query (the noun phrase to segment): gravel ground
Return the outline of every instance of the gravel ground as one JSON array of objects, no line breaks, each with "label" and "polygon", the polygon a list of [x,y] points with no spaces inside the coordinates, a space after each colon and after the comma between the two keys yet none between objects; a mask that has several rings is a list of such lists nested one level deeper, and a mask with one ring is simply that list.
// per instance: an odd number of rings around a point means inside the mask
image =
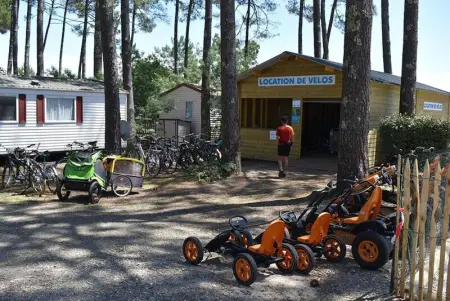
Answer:
[{"label": "gravel ground", "polygon": [[[187,236],[198,236],[204,244],[227,225],[227,217],[236,214],[246,215],[252,223],[267,221],[277,216],[279,210],[300,210],[306,206],[305,196],[313,190],[323,187],[334,175],[323,172],[301,171],[290,173],[286,179],[278,180],[273,164],[245,163],[245,174],[214,184],[202,184],[184,181],[180,178],[162,178],[147,183],[144,190],[125,198],[104,197],[98,205],[84,205],[84,195],[71,197],[68,202],[62,203],[57,201],[55,196],[49,195],[42,197],[10,197],[11,193],[0,193],[0,285],[0,300],[227,300],[390,300],[386,293],[389,287],[390,262],[381,271],[368,271],[360,269],[349,254],[342,263],[332,264],[321,260],[309,276],[294,275],[281,275],[275,266],[260,270],[257,281],[249,288],[238,285],[233,276],[230,258],[215,257],[196,267],[185,264],[180,245]],[[316,288],[309,287],[312,279],[318,279],[321,285]],[[254,235],[260,229],[252,229]]]}]

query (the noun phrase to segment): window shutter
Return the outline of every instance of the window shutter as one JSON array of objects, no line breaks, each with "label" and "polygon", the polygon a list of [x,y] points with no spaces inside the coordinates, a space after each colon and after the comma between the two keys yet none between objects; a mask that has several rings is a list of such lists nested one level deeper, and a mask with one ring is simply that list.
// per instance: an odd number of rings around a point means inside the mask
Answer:
[{"label": "window shutter", "polygon": [[37,123],[39,124],[43,124],[45,121],[45,117],[44,100],[44,96],[42,95],[38,95],[37,98],[36,103],[36,107]]},{"label": "window shutter", "polygon": [[77,96],[76,99],[76,123],[83,123],[83,98],[81,96]]},{"label": "window shutter", "polygon": [[18,108],[19,118],[19,123],[21,124],[25,124],[26,122],[26,95],[24,94],[19,94],[19,104]]}]

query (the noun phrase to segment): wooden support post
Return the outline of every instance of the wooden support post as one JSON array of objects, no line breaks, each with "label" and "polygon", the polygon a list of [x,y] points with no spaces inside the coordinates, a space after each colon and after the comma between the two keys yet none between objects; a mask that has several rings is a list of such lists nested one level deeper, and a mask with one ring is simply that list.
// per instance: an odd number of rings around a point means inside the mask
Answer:
[{"label": "wooden support post", "polygon": [[252,100],[252,128],[253,128],[257,127],[255,126],[256,122],[256,100],[254,97]]},{"label": "wooden support post", "polygon": [[243,127],[246,128],[247,126],[247,116],[248,116],[247,112],[249,99],[247,98],[245,99],[243,99],[244,105],[244,113],[243,111],[244,117],[244,123]]},{"label": "wooden support post", "polygon": [[260,106],[260,110],[259,114],[260,114],[259,124],[259,128],[263,128],[264,121],[263,120],[263,112],[264,106],[263,99],[259,98],[261,99],[258,99]]},{"label": "wooden support post", "polygon": [[264,127],[267,128],[268,120],[268,99],[266,98],[264,99],[265,105],[265,120]]},{"label": "wooden support post", "polygon": [[[403,181],[403,187],[404,193],[403,197],[404,217],[404,223],[402,233],[402,258],[401,269],[400,290],[400,295],[403,300],[405,296],[406,276],[406,263],[408,244],[409,230],[409,226],[411,210],[411,194],[410,196],[411,174],[409,157],[406,161],[403,174],[403,179],[399,179]],[[397,191],[397,194],[400,194],[400,191]]]},{"label": "wooden support post", "polygon": [[242,98],[239,98],[239,126],[242,127],[242,121],[241,123],[242,119]]}]

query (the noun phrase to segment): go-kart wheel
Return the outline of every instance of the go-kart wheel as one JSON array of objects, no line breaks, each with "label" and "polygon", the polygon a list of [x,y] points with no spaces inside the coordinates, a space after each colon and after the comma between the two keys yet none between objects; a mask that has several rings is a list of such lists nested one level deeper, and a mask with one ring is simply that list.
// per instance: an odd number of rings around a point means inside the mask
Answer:
[{"label": "go-kart wheel", "polygon": [[56,193],[57,195],[59,200],[61,201],[65,201],[69,198],[70,194],[70,191],[67,191],[65,187],[64,181],[62,180],[58,181],[57,180],[57,184]]},{"label": "go-kart wheel", "polygon": [[99,202],[102,195],[102,189],[100,185],[97,181],[93,181],[90,186],[89,189],[89,201],[94,204],[98,203]]},{"label": "go-kart wheel", "polygon": [[357,235],[354,240],[352,246],[352,253],[355,260],[361,267],[367,269],[376,270],[380,268],[385,265],[389,258],[390,252],[389,248],[388,243],[385,238],[376,232],[372,231],[366,231]]},{"label": "go-kart wheel", "polygon": [[239,283],[243,285],[250,286],[256,279],[257,266],[255,260],[251,255],[244,253],[239,253],[235,258],[233,264],[233,272],[236,279]]},{"label": "go-kart wheel", "polygon": [[278,257],[283,257],[284,261],[278,262],[276,264],[279,270],[283,273],[292,273],[298,265],[299,259],[299,257],[296,250],[293,246],[289,244],[283,243],[282,246],[281,254],[278,255]]},{"label": "go-kart wheel", "polygon": [[244,229],[239,231],[242,239],[242,246],[246,248],[255,244],[252,236],[250,232]]},{"label": "go-kart wheel", "polygon": [[187,262],[194,265],[198,265],[203,259],[204,254],[202,245],[199,239],[195,237],[189,237],[184,240],[183,245],[183,254]]},{"label": "go-kart wheel", "polygon": [[338,262],[344,259],[346,255],[346,247],[345,243],[343,243],[341,239],[334,235],[330,235],[325,238],[324,243],[324,249],[323,254],[328,261],[334,262]]},{"label": "go-kart wheel", "polygon": [[314,254],[310,247],[306,245],[302,244],[298,244],[294,246],[294,247],[298,255],[298,263],[296,267],[296,270],[298,273],[307,275],[308,274],[314,269],[315,265],[315,259]]}]

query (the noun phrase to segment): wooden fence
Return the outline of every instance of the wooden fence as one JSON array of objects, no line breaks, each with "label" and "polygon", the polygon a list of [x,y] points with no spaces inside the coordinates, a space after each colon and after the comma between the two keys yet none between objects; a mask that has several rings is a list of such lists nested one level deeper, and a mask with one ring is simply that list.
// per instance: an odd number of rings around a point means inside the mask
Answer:
[{"label": "wooden fence", "polygon": [[[442,170],[439,157],[430,164],[426,161],[422,173],[419,172],[417,159],[412,162],[408,159],[404,162],[400,157],[398,164],[399,176],[398,180],[399,186],[397,197],[397,225],[401,224],[400,216],[404,216],[400,236],[396,239],[393,268],[394,280],[393,286],[394,290],[402,299],[409,296],[409,300],[450,300],[450,283],[447,272],[450,268],[447,254],[450,250],[446,249],[446,244],[449,226],[450,200],[450,174],[447,166]],[[447,285],[444,293],[444,281]],[[437,234],[437,227],[440,233]],[[434,277],[435,273],[439,276]]]}]

